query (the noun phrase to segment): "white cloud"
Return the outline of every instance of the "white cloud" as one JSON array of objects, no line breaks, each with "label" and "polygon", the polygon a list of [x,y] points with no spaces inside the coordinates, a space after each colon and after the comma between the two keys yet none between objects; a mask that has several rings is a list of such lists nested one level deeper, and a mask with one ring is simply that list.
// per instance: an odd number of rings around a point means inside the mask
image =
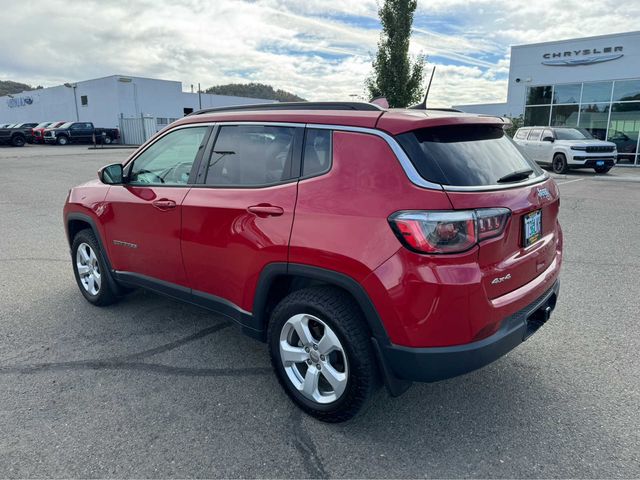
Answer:
[{"label": "white cloud", "polygon": [[[352,94],[363,94],[363,85],[379,36],[376,0],[215,0],[140,0],[135,2],[94,0],[47,0],[46,5],[37,0],[22,0],[20,9],[28,14],[11,16],[0,31],[0,77],[35,84],[51,85],[119,73],[181,80],[185,85],[201,82],[203,86],[231,82],[258,81],[291,91],[311,100],[350,99]],[[411,49],[412,54],[427,54],[439,62],[431,93],[431,105],[442,105],[501,101],[505,100],[509,45],[615,32],[633,30],[640,15],[640,2],[601,1],[586,8],[582,0],[551,0],[498,2],[486,0],[419,0]]]}]

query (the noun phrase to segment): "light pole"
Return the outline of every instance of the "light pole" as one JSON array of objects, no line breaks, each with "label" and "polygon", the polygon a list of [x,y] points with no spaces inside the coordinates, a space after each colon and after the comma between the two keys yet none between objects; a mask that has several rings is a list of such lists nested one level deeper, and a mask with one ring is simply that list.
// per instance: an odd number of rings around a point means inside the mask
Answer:
[{"label": "light pole", "polygon": [[76,117],[76,121],[79,121],[79,113],[78,108],[76,91],[77,85],[76,83],[72,84],[68,83],[65,83],[64,86],[68,88],[72,88],[73,90],[74,101],[75,107]]}]

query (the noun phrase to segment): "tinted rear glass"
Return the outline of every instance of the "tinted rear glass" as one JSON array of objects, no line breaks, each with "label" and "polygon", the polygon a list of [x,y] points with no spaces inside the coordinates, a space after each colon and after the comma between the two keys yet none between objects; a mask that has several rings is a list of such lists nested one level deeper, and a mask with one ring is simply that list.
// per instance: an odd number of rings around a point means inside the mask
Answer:
[{"label": "tinted rear glass", "polygon": [[532,178],[541,174],[541,170],[535,163],[524,157],[513,141],[508,137],[501,126],[474,125],[427,128],[399,135],[397,139],[421,176],[428,181],[445,185],[468,186],[496,185],[499,179],[514,172],[529,169],[533,170]]}]

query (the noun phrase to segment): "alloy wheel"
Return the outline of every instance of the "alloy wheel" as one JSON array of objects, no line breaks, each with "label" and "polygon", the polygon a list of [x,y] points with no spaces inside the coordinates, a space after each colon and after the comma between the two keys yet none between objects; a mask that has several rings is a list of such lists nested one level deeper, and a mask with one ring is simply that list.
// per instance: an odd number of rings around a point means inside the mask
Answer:
[{"label": "alloy wheel", "polygon": [[81,243],[76,250],[76,267],[80,281],[85,291],[92,295],[97,295],[100,290],[102,278],[99,263],[96,254],[90,245],[86,243]]},{"label": "alloy wheel", "polygon": [[282,328],[279,343],[280,358],[284,369],[293,386],[307,399],[322,404],[332,403],[339,399],[346,390],[349,374],[349,370],[346,353],[339,339],[333,330],[324,322],[317,317],[307,314],[297,314],[288,319]]}]

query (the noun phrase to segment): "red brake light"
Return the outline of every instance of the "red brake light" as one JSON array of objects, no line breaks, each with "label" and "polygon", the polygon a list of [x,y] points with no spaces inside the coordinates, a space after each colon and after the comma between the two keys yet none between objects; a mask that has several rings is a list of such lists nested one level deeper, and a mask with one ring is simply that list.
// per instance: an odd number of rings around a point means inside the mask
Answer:
[{"label": "red brake light", "polygon": [[419,253],[458,253],[468,250],[480,241],[497,236],[503,232],[510,214],[510,210],[503,208],[463,211],[404,211],[398,212],[389,217],[390,225],[402,243],[408,248]]},{"label": "red brake light", "polygon": [[511,212],[505,208],[493,208],[489,209],[480,209],[475,211],[478,228],[478,241],[480,241],[501,235],[505,227]]}]

